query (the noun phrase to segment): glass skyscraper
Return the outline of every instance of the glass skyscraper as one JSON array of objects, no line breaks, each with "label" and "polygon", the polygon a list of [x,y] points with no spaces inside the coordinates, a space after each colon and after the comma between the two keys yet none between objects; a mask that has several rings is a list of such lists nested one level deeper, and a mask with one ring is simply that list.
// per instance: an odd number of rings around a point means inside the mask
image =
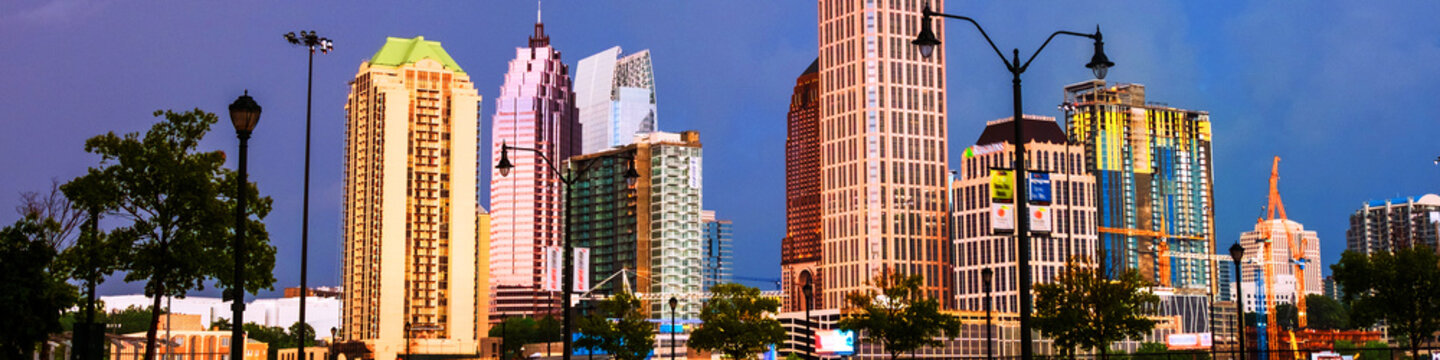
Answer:
[{"label": "glass skyscraper", "polygon": [[733,222],[725,219],[717,219],[714,210],[703,210],[701,215],[703,230],[702,250],[703,266],[703,290],[708,292],[714,285],[733,282]]},{"label": "glass skyscraper", "polygon": [[621,48],[617,46],[580,60],[577,65],[575,89],[579,118],[582,129],[581,151],[586,154],[632,143],[635,135],[658,131],[655,84],[650,52],[645,50],[621,57]]}]

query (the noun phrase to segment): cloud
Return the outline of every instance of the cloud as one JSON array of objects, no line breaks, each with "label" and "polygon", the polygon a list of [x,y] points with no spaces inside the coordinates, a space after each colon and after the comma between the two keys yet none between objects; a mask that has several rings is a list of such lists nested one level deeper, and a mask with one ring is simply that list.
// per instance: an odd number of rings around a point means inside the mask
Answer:
[{"label": "cloud", "polygon": [[109,1],[95,0],[50,0],[52,1],[41,2],[32,7],[26,8],[21,4],[22,10],[1,18],[0,23],[43,26],[52,25],[63,25],[94,16],[109,5]]}]

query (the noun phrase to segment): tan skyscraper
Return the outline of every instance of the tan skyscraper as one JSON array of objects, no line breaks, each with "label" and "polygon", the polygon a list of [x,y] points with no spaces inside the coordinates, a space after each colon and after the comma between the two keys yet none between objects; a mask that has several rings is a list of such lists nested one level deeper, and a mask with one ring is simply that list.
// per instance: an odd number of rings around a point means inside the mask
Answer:
[{"label": "tan skyscraper", "polygon": [[[842,308],[845,294],[866,289],[873,276],[890,271],[924,276],[925,295],[939,299],[945,308],[953,308],[952,275],[946,217],[948,160],[943,47],[928,59],[910,42],[919,31],[920,12],[927,1],[823,0],[818,1],[820,72],[821,201],[822,241],[821,275],[824,309]],[[932,10],[943,11],[943,1],[933,1]],[[936,21],[934,32],[943,37],[944,27]]]},{"label": "tan skyscraper", "polygon": [[343,260],[344,294],[341,339],[365,342],[375,359],[395,359],[397,354],[473,354],[476,348],[477,315],[485,311],[477,301],[477,237],[477,202],[476,195],[477,109],[480,98],[466,74],[437,42],[391,37],[371,59],[361,64],[347,99]]}]

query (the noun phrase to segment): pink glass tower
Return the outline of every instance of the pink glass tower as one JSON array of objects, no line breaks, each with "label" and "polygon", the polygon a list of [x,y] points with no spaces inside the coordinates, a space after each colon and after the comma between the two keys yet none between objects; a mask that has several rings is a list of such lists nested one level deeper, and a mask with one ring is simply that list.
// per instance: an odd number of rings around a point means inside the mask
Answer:
[{"label": "pink glass tower", "polygon": [[[563,226],[562,182],[534,152],[512,151],[508,155],[514,166],[509,176],[502,176],[491,166],[490,187],[491,222],[490,233],[490,269],[493,294],[491,317],[492,323],[509,316],[540,317],[559,314],[559,293],[541,290],[543,256],[545,247],[561,245]],[[516,48],[516,58],[509,63],[492,122],[492,159],[499,159],[502,144],[518,147],[539,149],[558,165],[567,158],[579,153],[577,113],[568,67],[562,63],[559,51],[552,49],[537,12],[537,20],[528,47]]]}]

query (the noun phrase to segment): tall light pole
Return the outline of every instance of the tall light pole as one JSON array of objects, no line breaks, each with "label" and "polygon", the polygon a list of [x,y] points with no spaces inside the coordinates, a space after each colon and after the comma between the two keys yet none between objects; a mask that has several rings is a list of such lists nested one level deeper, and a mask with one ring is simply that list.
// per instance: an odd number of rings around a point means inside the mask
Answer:
[{"label": "tall light pole", "polygon": [[678,304],[678,299],[673,296],[667,301],[671,311],[671,325],[670,330],[671,334],[670,353],[670,359],[676,359],[676,333],[678,332],[676,329],[676,308]]},{"label": "tall light pole", "polygon": [[299,303],[299,321],[302,325],[297,335],[297,359],[305,359],[306,333],[304,329],[306,325],[306,299],[309,295],[307,279],[308,267],[308,218],[310,182],[311,126],[311,108],[313,89],[313,61],[316,50],[326,54],[333,50],[333,43],[330,39],[316,35],[315,31],[301,31],[298,36],[295,32],[284,34],[285,38],[289,43],[306,47],[309,54],[307,78],[306,118],[305,127],[304,178],[302,202],[302,216],[300,288],[301,292]]},{"label": "tall light pole", "polygon": [[812,277],[805,277],[805,283],[802,288],[803,295],[805,296],[805,323],[809,345],[807,353],[807,359],[815,359],[815,336],[811,319],[810,312],[812,308],[813,296],[813,292]]},{"label": "tall light pole", "polygon": [[501,157],[495,167],[502,177],[508,176],[514,167],[508,158],[509,150],[525,151],[533,153],[546,164],[546,168],[554,174],[564,185],[564,196],[565,200],[564,211],[565,224],[562,241],[563,247],[562,277],[563,281],[562,298],[563,360],[570,360],[572,353],[572,341],[571,300],[573,289],[574,275],[572,259],[573,245],[570,240],[571,224],[571,187],[596,164],[602,163],[601,159],[610,158],[626,159],[630,160],[627,170],[624,175],[628,186],[633,186],[639,175],[634,166],[634,159],[618,155],[607,155],[594,158],[583,167],[571,170],[569,176],[555,167],[554,162],[543,151],[533,148],[514,147],[502,142]]},{"label": "tall light pole", "polygon": [[1243,258],[1245,250],[1237,241],[1229,249],[1235,271],[1235,280],[1234,285],[1237,295],[1235,300],[1236,306],[1238,344],[1237,349],[1241,360],[1245,359],[1246,346],[1245,333],[1245,324],[1243,308],[1243,293],[1241,267],[1241,262]]},{"label": "tall light pole", "polygon": [[917,45],[922,56],[928,58],[933,54],[934,48],[942,43],[932,31],[931,16],[937,16],[968,21],[974,25],[1000,58],[1012,76],[1013,116],[1015,150],[1014,163],[1016,185],[1015,189],[1017,222],[1016,228],[1020,308],[1021,358],[1027,360],[1033,359],[1033,337],[1030,326],[1033,305],[1031,295],[1031,270],[1029,264],[1030,245],[1027,203],[1028,187],[1018,186],[1028,182],[1025,158],[1025,149],[1021,88],[1021,75],[1040,52],[1058,35],[1067,35],[1088,38],[1094,40],[1094,54],[1086,67],[1092,69],[1096,78],[1104,79],[1110,67],[1115,66],[1103,52],[1103,39],[1098,27],[1095,33],[1089,34],[1066,31],[1056,31],[1022,64],[1018,48],[1013,50],[1013,59],[1007,59],[976,21],[968,17],[930,11],[928,4],[922,10],[921,30],[912,44]]},{"label": "tall light pole", "polygon": [[230,289],[232,304],[232,331],[230,345],[231,359],[243,359],[244,344],[243,323],[243,313],[245,308],[243,267],[245,254],[244,243],[248,223],[247,198],[246,190],[248,183],[247,169],[248,141],[258,122],[262,109],[248,94],[248,89],[243,95],[235,100],[229,107],[230,116],[239,141],[238,176],[236,197],[237,201],[235,213],[235,235],[233,242],[234,280]]},{"label": "tall light pole", "polygon": [[987,267],[982,270],[983,288],[986,297],[984,303],[986,314],[986,356],[987,360],[994,360],[993,343],[994,343],[993,334],[993,328],[992,297],[991,293],[992,289],[992,284],[993,270]]}]

